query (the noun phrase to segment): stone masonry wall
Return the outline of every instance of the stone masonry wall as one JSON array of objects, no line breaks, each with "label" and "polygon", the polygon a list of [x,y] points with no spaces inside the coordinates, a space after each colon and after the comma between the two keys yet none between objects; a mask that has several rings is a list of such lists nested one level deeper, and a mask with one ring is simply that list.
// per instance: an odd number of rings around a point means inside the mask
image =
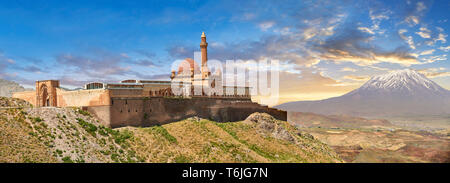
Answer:
[{"label": "stone masonry wall", "polygon": [[61,89],[57,88],[57,99],[58,107],[70,107],[91,106],[99,106],[110,105],[110,91],[108,90],[100,89],[86,90],[82,90],[68,91]]},{"label": "stone masonry wall", "polygon": [[25,91],[23,92],[17,92],[13,93],[12,98],[17,98],[22,99],[30,103],[34,106],[38,105],[36,103],[36,91]]},{"label": "stone masonry wall", "polygon": [[262,106],[249,100],[199,98],[185,99],[173,98],[154,97],[150,98],[111,98],[111,106],[91,106],[83,108],[98,117],[103,124],[110,127],[137,126],[150,126],[160,124],[164,124],[181,120],[186,118],[195,116],[220,122],[239,121],[246,119],[251,114],[255,112],[264,112],[269,114],[280,120],[287,120],[287,112]]}]

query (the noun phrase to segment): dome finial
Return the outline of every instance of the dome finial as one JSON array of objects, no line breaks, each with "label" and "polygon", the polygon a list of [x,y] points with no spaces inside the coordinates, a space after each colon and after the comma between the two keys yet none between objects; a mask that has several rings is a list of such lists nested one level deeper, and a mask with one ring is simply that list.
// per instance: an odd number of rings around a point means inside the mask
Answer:
[{"label": "dome finial", "polygon": [[201,37],[206,37],[205,33],[203,31]]}]

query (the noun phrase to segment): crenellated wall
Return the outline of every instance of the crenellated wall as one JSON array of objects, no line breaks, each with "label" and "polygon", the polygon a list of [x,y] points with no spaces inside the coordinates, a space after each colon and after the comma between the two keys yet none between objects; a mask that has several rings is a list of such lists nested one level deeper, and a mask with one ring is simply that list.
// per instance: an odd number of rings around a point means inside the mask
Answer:
[{"label": "crenellated wall", "polygon": [[239,121],[246,119],[251,114],[255,112],[264,112],[269,114],[280,120],[287,120],[287,112],[262,106],[249,100],[236,99],[200,98],[181,99],[175,98],[153,97],[151,98],[111,98],[112,103],[111,106],[91,106],[83,108],[99,118],[103,124],[110,127],[137,126],[149,126],[168,123],[178,121],[195,116],[220,122]]}]

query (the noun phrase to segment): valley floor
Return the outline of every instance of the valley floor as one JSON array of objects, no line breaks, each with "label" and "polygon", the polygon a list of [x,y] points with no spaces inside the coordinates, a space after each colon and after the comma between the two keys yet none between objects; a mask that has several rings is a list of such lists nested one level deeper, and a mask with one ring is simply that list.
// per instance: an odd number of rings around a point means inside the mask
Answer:
[{"label": "valley floor", "polygon": [[293,125],[298,127],[303,131],[312,135],[317,139],[329,145],[347,162],[393,163],[400,162],[429,162],[450,163],[450,129],[448,126],[448,119],[434,117],[433,120],[424,120],[418,121],[406,120],[400,121],[396,119],[392,121],[360,118],[347,116],[328,116],[309,113],[292,113],[289,120]]}]

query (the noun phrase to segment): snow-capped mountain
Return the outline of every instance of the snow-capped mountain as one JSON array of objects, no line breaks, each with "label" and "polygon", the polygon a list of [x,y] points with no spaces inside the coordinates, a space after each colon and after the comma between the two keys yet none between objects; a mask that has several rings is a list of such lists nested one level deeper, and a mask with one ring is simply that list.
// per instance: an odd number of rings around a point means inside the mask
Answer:
[{"label": "snow-capped mountain", "polygon": [[355,93],[368,92],[372,95],[372,92],[377,93],[397,93],[407,95],[415,95],[419,94],[426,95],[426,94],[433,95],[449,94],[449,91],[443,88],[431,80],[427,78],[423,75],[413,70],[406,69],[402,70],[393,72],[383,75],[376,76],[372,78],[362,86],[358,89],[351,92],[349,94]]},{"label": "snow-capped mountain", "polygon": [[450,91],[443,88],[423,75],[413,70],[407,69],[373,77],[359,88],[339,97],[316,101],[307,101],[291,102],[279,105],[277,108],[289,111],[307,112],[311,112],[323,114],[342,114],[367,117],[387,117],[411,115],[446,115],[450,114]]}]

